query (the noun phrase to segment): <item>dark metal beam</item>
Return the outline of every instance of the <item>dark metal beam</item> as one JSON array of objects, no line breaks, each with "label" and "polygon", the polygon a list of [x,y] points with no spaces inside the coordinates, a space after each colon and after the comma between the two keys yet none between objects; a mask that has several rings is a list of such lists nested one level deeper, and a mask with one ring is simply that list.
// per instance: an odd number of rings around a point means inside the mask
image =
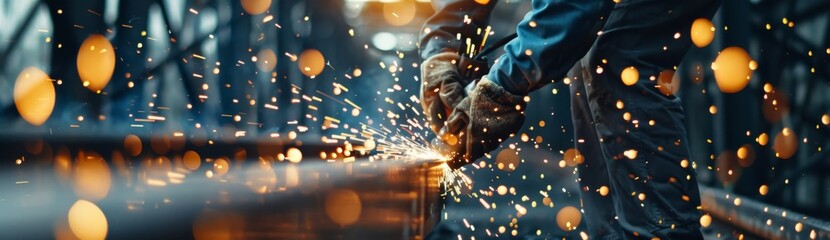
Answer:
[{"label": "dark metal beam", "polygon": [[0,54],[0,74],[4,74],[5,64],[10,54],[15,48],[18,43],[24,34],[24,30],[27,30],[37,13],[37,11],[40,7],[42,2],[38,0],[24,18],[24,22],[18,26],[18,28],[13,32],[12,37],[5,49]]},{"label": "dark metal beam", "polygon": [[825,239],[830,238],[830,222],[825,221],[786,209],[756,201],[746,197],[715,188],[700,186],[703,210],[712,216],[758,236],[770,239]]},{"label": "dark metal beam", "polygon": [[[821,168],[816,168],[817,165],[826,163],[828,157],[830,157],[830,151],[822,151],[815,155],[810,158],[807,163],[801,165],[796,168],[786,172],[773,180],[769,188],[769,194],[774,195],[780,193],[784,189],[785,185],[791,185],[798,181],[800,176],[811,172],[814,170]],[[827,145],[821,148],[827,150],[830,145]],[[785,184],[788,179],[789,184]]]}]

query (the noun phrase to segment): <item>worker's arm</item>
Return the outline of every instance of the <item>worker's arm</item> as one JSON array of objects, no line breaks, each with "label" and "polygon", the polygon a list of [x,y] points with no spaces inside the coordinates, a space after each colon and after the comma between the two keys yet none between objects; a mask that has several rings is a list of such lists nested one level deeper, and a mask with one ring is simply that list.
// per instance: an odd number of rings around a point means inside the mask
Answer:
[{"label": "worker's arm", "polygon": [[467,39],[470,39],[470,44],[480,45],[482,40],[489,16],[497,0],[493,0],[481,5],[479,0],[432,0],[436,11],[435,15],[428,19],[422,31],[420,44],[421,56],[424,61],[421,65],[422,72],[421,77],[420,101],[430,128],[437,133],[443,126],[448,116],[465,95],[464,90],[465,81],[459,71],[458,64],[461,58],[459,54],[464,54],[467,50]]},{"label": "worker's arm", "polygon": [[[483,4],[477,2],[486,2],[482,0],[433,0],[432,3],[436,10],[435,14],[427,20],[421,32],[420,49],[420,55],[422,59],[427,59],[432,56],[444,52],[450,52],[462,54],[466,52],[466,39],[470,38],[472,43],[478,48],[481,43],[485,28],[488,26],[490,15],[498,0],[490,0]],[[479,35],[479,28],[481,32]]]},{"label": "worker's arm", "polygon": [[504,49],[506,53],[498,58],[488,75],[490,79],[513,94],[524,95],[549,83],[553,80],[563,78],[574,63],[583,57],[590,48],[611,11],[614,4],[612,0],[532,0],[533,7],[517,27],[518,37],[507,44]]},{"label": "worker's arm", "polygon": [[[584,56],[592,44],[613,6],[612,0],[533,0],[533,9],[517,27],[518,37],[505,45],[505,54],[500,57],[487,75],[482,78],[468,95],[456,105],[445,124],[439,131],[438,136],[448,144],[449,166],[459,167],[469,163],[495,149],[504,141],[520,129],[524,121],[524,113],[526,106],[523,96],[553,80],[563,77],[575,62]],[[455,144],[448,140],[459,139]]]}]

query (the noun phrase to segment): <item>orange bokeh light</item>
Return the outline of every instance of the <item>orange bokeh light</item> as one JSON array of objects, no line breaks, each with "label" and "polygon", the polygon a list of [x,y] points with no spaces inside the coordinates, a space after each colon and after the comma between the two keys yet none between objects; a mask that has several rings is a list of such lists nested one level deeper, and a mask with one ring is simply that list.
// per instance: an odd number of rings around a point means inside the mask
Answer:
[{"label": "orange bokeh light", "polygon": [[80,198],[92,201],[97,201],[105,198],[108,194],[112,184],[112,178],[109,166],[106,162],[99,154],[92,152],[88,152],[80,151],[78,155],[77,161],[74,167],[74,188],[76,193]]},{"label": "orange bokeh light", "polygon": [[324,70],[326,62],[324,57],[322,53],[315,49],[310,49],[303,51],[299,57],[298,64],[299,69],[303,74],[307,76],[312,77],[319,75]]},{"label": "orange bokeh light", "polygon": [[79,76],[84,86],[93,91],[98,92],[104,89],[110,80],[113,74],[115,66],[115,52],[112,45],[107,38],[102,35],[92,34],[84,41],[79,49],[77,57],[77,68]]},{"label": "orange bokeh light", "polygon": [[200,167],[201,163],[201,158],[199,154],[193,151],[188,151],[184,153],[183,158],[183,164],[186,169],[192,171],[194,171]]},{"label": "orange bokeh light", "polygon": [[125,137],[124,142],[124,146],[126,151],[130,156],[135,157],[139,155],[142,151],[142,144],[141,139],[137,136],[132,134]]},{"label": "orange bokeh light", "polygon": [[785,128],[775,136],[772,147],[777,157],[783,159],[789,159],[794,156],[798,149],[799,142],[796,133],[792,130],[788,128]]},{"label": "orange bokeh light", "polygon": [[739,47],[728,47],[719,54],[712,66],[714,73],[716,82],[721,91],[727,93],[737,93],[746,87],[750,81],[752,75],[752,71],[750,68],[750,63],[752,60],[747,52],[743,49]]},{"label": "orange bokeh light", "polygon": [[639,72],[636,68],[632,66],[633,67],[628,67],[624,69],[621,73],[621,78],[623,83],[627,86],[631,86],[637,83],[640,77]]},{"label": "orange bokeh light", "polygon": [[301,151],[299,149],[295,148],[289,148],[286,153],[285,158],[286,159],[291,162],[294,163],[298,163],[302,161],[303,155]]},{"label": "orange bokeh light", "polygon": [[277,62],[277,58],[275,53],[272,49],[268,48],[266,48],[259,51],[256,57],[257,57],[257,67],[262,71],[269,72],[273,70],[276,66]]},{"label": "orange bokeh light", "polygon": [[331,220],[342,226],[346,226],[355,223],[360,218],[362,207],[361,201],[358,195],[354,191],[346,189],[339,189],[331,192],[326,196],[325,203],[325,211]]},{"label": "orange bokeh light", "polygon": [[567,206],[561,209],[560,209],[556,216],[557,225],[564,231],[570,231],[575,230],[581,221],[581,212],[576,208],[572,206]]},{"label": "orange bokeh light", "polygon": [[383,14],[384,18],[390,25],[397,26],[404,26],[412,22],[416,15],[416,8],[414,0],[402,0],[398,1],[384,3],[383,8]]},{"label": "orange bokeh light", "polygon": [[67,218],[68,218],[68,224],[71,231],[78,239],[86,240],[105,239],[108,231],[108,224],[107,219],[102,210],[94,203],[84,200],[78,200],[70,207]]},{"label": "orange bokeh light", "polygon": [[574,148],[569,148],[571,149],[566,150],[564,154],[563,159],[567,165],[567,166],[571,167],[575,167],[576,165],[581,164],[584,162],[584,157],[578,150]]},{"label": "orange bokeh light", "polygon": [[703,18],[699,18],[694,21],[691,27],[691,39],[694,45],[700,48],[708,46],[713,40],[715,33],[715,28],[711,21],[707,19]]},{"label": "orange bokeh light", "polygon": [[498,169],[510,172],[514,170],[519,166],[520,158],[518,154],[515,150],[507,148],[502,150],[497,154],[496,158],[496,162]]},{"label": "orange bokeh light", "polygon": [[51,80],[47,74],[38,68],[30,67],[23,70],[18,76],[15,82],[13,95],[15,105],[22,118],[27,122],[33,125],[38,126],[42,125],[50,116],[54,108],[55,102],[55,88]]},{"label": "orange bokeh light", "polygon": [[265,12],[270,8],[272,1],[273,0],[241,0],[241,3],[243,10],[252,15],[256,15],[261,14]]}]

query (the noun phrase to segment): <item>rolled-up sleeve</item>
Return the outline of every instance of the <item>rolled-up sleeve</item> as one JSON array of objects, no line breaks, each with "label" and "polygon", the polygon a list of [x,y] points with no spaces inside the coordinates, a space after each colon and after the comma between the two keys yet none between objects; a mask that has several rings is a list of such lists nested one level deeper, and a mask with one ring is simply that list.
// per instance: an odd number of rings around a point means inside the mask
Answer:
[{"label": "rolled-up sleeve", "polygon": [[526,15],[517,28],[518,37],[510,42],[504,47],[505,53],[498,58],[488,75],[490,79],[502,85],[506,90],[516,94],[524,95],[549,83],[553,80],[563,78],[572,65],[584,56],[596,39],[599,32],[612,9],[614,4],[611,0],[533,0],[531,12]]},{"label": "rolled-up sleeve", "polygon": [[462,47],[466,47],[465,44],[467,38],[471,39],[472,43],[476,44],[480,44],[483,34],[484,29],[488,26],[490,15],[498,0],[481,1],[469,0],[432,0],[432,4],[436,10],[435,14],[427,20],[421,32],[420,45],[420,55],[423,60],[440,52],[456,52],[463,53]]}]

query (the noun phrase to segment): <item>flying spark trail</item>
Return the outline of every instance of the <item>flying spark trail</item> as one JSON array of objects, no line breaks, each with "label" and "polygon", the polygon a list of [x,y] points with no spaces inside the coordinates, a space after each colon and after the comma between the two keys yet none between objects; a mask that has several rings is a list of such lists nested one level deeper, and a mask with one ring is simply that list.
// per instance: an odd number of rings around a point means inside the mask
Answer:
[{"label": "flying spark trail", "polygon": [[[460,195],[462,188],[472,189],[472,181],[458,169],[452,169],[445,163],[446,157],[433,147],[427,139],[431,134],[424,132],[426,122],[416,108],[407,103],[408,108],[404,107],[404,103],[391,101],[387,96],[383,101],[395,107],[386,110],[392,115],[399,116],[396,110],[390,110],[396,108],[406,111],[413,111],[416,117],[405,118],[406,124],[397,124],[394,118],[389,118],[390,124],[397,127],[393,130],[382,124],[373,124],[372,119],[360,122],[360,128],[359,135],[355,128],[349,129],[344,128],[340,131],[351,131],[351,133],[345,132],[339,132],[330,135],[330,140],[342,140],[344,145],[350,146],[355,145],[362,145],[361,152],[369,155],[369,161],[392,161],[410,164],[429,163],[437,163],[436,167],[443,173],[439,183],[445,193],[454,196]],[[348,98],[330,95],[318,90],[316,93],[345,107],[361,110],[362,108]],[[334,117],[327,116],[323,118],[332,123],[339,124],[339,121],[333,121]],[[419,106],[418,98],[413,96],[408,99]],[[343,86],[340,84],[335,82],[335,86]]]}]

